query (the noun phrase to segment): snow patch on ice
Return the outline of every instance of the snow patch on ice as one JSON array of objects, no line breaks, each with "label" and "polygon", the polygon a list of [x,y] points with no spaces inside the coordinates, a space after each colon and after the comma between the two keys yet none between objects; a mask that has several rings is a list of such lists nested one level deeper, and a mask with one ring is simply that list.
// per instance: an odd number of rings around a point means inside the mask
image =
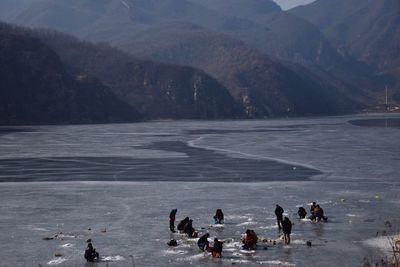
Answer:
[{"label": "snow patch on ice", "polygon": [[[330,204],[333,202],[331,201],[322,201],[320,202],[316,201],[316,204],[321,206],[322,205]],[[311,202],[306,204],[309,206],[312,206],[313,203]]]},{"label": "snow patch on ice", "polygon": [[70,243],[65,243],[67,244],[60,245],[60,247],[65,248],[70,248],[74,246],[74,245]]},{"label": "snow patch on ice", "polygon": [[48,262],[47,264],[50,265],[57,265],[61,264],[67,260],[66,258],[56,258],[58,259],[54,259]]},{"label": "snow patch on ice", "polygon": [[226,226],[223,224],[210,224],[209,227],[212,228],[223,228]]},{"label": "snow patch on ice", "polygon": [[360,215],[352,214],[346,214],[347,217],[362,217]]},{"label": "snow patch on ice", "polygon": [[126,259],[122,256],[118,255],[114,256],[106,256],[101,258],[102,261],[113,262],[123,261]]},{"label": "snow patch on ice", "polygon": [[38,231],[50,231],[44,228],[36,227],[37,228],[33,228],[33,230]]},{"label": "snow patch on ice", "polygon": [[238,226],[242,226],[251,225],[255,225],[259,223],[252,221],[247,221],[249,222],[244,222],[236,225]]},{"label": "snow patch on ice", "polygon": [[296,266],[295,264],[287,262],[277,260],[273,260],[271,261],[259,261],[260,264],[274,265],[283,266]]},{"label": "snow patch on ice", "polygon": [[188,260],[195,260],[205,258],[209,256],[210,254],[205,253],[201,253],[199,254],[193,255],[186,258]]},{"label": "snow patch on ice", "polygon": [[232,243],[228,243],[224,244],[224,247],[229,248],[233,248],[240,247],[242,244],[239,242],[230,242]]},{"label": "snow patch on ice", "polygon": [[165,250],[164,253],[166,255],[174,255],[185,254],[188,252],[183,250],[177,250],[171,249],[169,250]]},{"label": "snow patch on ice", "polygon": [[371,247],[377,248],[383,251],[387,251],[391,250],[389,239],[391,239],[391,237],[387,237],[383,236],[384,237],[379,237],[368,239],[363,241],[364,245]]},{"label": "snow patch on ice", "polygon": [[295,240],[291,240],[291,243],[294,244],[304,244],[305,245],[306,244],[306,240],[297,239]]},{"label": "snow patch on ice", "polygon": [[248,218],[247,216],[239,215],[228,215],[224,217],[227,219],[232,219],[230,220],[235,219],[248,219]]},{"label": "snow patch on ice", "polygon": [[274,229],[279,227],[276,225],[270,225],[268,226],[263,226],[257,227],[260,229]]},{"label": "snow patch on ice", "polygon": [[[231,259],[232,262],[237,263],[242,263],[247,264],[245,263],[250,263],[250,261],[248,260],[241,260]],[[239,253],[235,253],[232,255],[237,256],[241,256],[243,255]]]}]

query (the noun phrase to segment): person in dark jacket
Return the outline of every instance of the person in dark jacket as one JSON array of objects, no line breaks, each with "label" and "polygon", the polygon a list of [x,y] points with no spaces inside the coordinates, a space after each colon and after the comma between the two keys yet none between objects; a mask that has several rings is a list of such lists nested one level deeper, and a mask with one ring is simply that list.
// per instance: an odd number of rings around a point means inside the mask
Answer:
[{"label": "person in dark jacket", "polygon": [[197,236],[197,234],[195,230],[192,225],[193,220],[189,220],[189,221],[186,225],[183,231],[185,233],[186,233],[189,238],[196,238]]},{"label": "person in dark jacket", "polygon": [[169,217],[170,229],[171,232],[175,233],[175,225],[174,225],[176,217],[177,209],[173,209],[170,213]]},{"label": "person in dark jacket", "polygon": [[315,215],[315,217],[318,222],[322,220],[321,219],[325,222],[326,222],[328,218],[324,216],[324,212],[322,208],[318,205],[317,205],[314,211]]},{"label": "person in dark jacket", "polygon": [[209,246],[209,243],[208,238],[211,236],[209,235],[211,234],[207,233],[205,234],[199,238],[198,243],[197,243],[200,249],[201,250],[203,251],[208,250]]},{"label": "person in dark jacket", "polygon": [[87,241],[88,243],[87,247],[85,251],[84,257],[87,261],[88,262],[93,262],[99,260],[99,254],[93,247],[92,242],[91,244],[91,239],[90,239]]},{"label": "person in dark jacket", "polygon": [[217,209],[216,212],[215,216],[213,217],[215,222],[215,224],[224,224],[224,215],[221,209]]},{"label": "person in dark jacket", "polygon": [[186,226],[190,219],[188,218],[190,217],[188,217],[184,218],[182,221],[181,220],[177,226],[177,230],[180,230],[178,231],[183,232]]},{"label": "person in dark jacket", "polygon": [[282,207],[277,204],[276,207],[275,212],[275,216],[276,214],[278,227],[280,230],[282,227],[283,215],[284,211]]},{"label": "person in dark jacket", "polygon": [[290,218],[284,217],[284,219],[282,223],[282,228],[284,235],[284,240],[286,245],[289,245],[290,243],[290,236],[292,228],[292,222],[288,219]]},{"label": "person in dark jacket", "polygon": [[211,251],[213,257],[217,258],[221,258],[222,257],[223,243],[224,242],[219,241],[217,237],[216,239],[215,237],[213,247]]},{"label": "person in dark jacket", "polygon": [[298,216],[299,214],[300,219],[304,219],[305,218],[307,214],[306,210],[302,207],[299,207],[298,212]]},{"label": "person in dark jacket", "polygon": [[314,221],[316,218],[315,214],[315,210],[317,206],[316,202],[313,202],[310,208],[310,215],[311,213],[310,219]]}]

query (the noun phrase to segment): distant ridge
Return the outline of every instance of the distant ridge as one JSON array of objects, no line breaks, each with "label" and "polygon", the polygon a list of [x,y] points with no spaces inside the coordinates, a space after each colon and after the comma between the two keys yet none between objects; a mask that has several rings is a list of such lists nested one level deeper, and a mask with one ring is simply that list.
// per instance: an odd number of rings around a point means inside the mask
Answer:
[{"label": "distant ridge", "polygon": [[[1,115],[3,123],[80,123],[134,121],[142,117],[146,119],[208,119],[244,117],[244,113],[225,88],[213,79],[202,72],[191,68],[155,63],[138,59],[105,45],[96,45],[82,41],[70,36],[51,31],[37,31],[16,27],[6,24],[0,24],[1,41],[4,46],[2,57],[3,67],[4,75],[0,80],[3,84],[1,92],[15,99],[28,105],[24,110],[28,113],[32,113],[36,109],[33,105],[42,98],[49,102],[42,104],[50,110],[42,114],[40,119],[31,118],[10,120],[14,115]],[[39,68],[39,72],[33,73],[27,79],[7,76],[11,68],[22,77],[29,74],[19,70]],[[22,57],[26,51],[40,45],[41,49],[32,51],[34,58],[48,58],[48,61],[26,60]],[[51,107],[63,107],[65,113],[73,112],[76,117],[71,119],[66,115],[57,118]],[[27,89],[33,97],[29,103],[25,103],[26,97],[22,91],[20,96],[16,92]],[[50,79],[53,72],[57,76],[65,77],[60,84],[53,85],[54,79]],[[64,91],[71,92],[72,96],[67,99],[71,102],[67,107],[63,97]],[[92,114],[86,118],[84,109],[96,104]],[[84,92],[83,88],[90,88],[95,95],[87,93],[83,97],[75,98]],[[119,116],[112,117],[102,116],[117,110],[121,110]],[[22,48],[14,43],[9,45],[8,39],[19,41],[23,43]],[[14,101],[3,99],[6,108]],[[30,81],[26,84],[18,84],[18,80]],[[46,81],[41,80],[49,78],[49,84],[46,88]],[[58,95],[52,100],[51,95]],[[14,54],[22,56],[9,57]],[[72,90],[69,86],[73,87],[76,93]],[[99,95],[102,91],[105,96]],[[103,103],[100,99],[108,102]],[[114,110],[110,107],[115,106]]]},{"label": "distant ridge", "polygon": [[400,88],[400,1],[396,0],[337,0],[333,1],[325,0],[318,0],[315,2],[305,6],[294,8],[290,12],[309,21],[321,29],[329,39],[345,53],[352,54],[360,60],[377,67],[382,72],[392,75],[391,88],[397,88],[392,92],[395,100]]},{"label": "distant ridge", "polygon": [[36,38],[6,32],[1,24],[0,37],[0,124],[48,124],[71,123],[96,123],[119,122],[131,122],[138,121],[141,117],[136,110],[120,100],[103,85],[95,79],[75,79],[67,73],[58,56],[51,49]]}]

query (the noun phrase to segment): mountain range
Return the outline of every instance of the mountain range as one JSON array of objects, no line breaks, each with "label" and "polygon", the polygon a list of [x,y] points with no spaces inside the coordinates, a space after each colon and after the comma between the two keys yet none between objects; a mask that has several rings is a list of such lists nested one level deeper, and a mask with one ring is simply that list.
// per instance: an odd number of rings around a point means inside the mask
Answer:
[{"label": "mountain range", "polygon": [[[1,45],[2,43],[0,61],[3,65],[0,81],[3,102],[0,109],[6,112],[1,115],[2,122],[8,124],[33,123],[72,123],[127,122],[143,119],[208,119],[244,117],[242,110],[223,86],[203,72],[192,68],[151,62],[137,59],[130,55],[106,45],[95,45],[64,34],[51,31],[31,30],[0,23]],[[51,106],[68,111],[71,105],[75,105],[78,110],[67,119],[50,118],[56,114]],[[85,112],[79,112],[79,108],[87,109],[99,102],[99,104],[87,112],[91,115],[85,116]],[[42,113],[41,119],[35,119],[34,112]],[[18,113],[22,109],[28,114],[26,118]],[[12,42],[8,39],[21,42]]]},{"label": "mountain range", "polygon": [[379,72],[388,74],[394,77],[387,82],[394,90],[390,91],[398,97],[395,100],[399,101],[400,89],[399,91],[400,83],[399,79],[400,75],[400,1],[394,0],[337,0],[333,1],[327,0],[318,0],[309,5],[292,9],[290,13],[309,21],[318,27],[330,41],[343,53],[352,55],[359,60],[370,65],[376,66]]},{"label": "mountain range", "polygon": [[36,38],[18,35],[3,30],[4,26],[0,26],[0,69],[0,124],[50,124],[54,123],[131,122],[141,119],[139,113],[134,109],[117,98],[95,79],[76,79],[67,73],[57,54]]},{"label": "mountain range", "polygon": [[[18,4],[9,0],[0,2],[0,19],[13,23],[32,27],[49,28],[68,33],[92,42],[107,42],[124,52],[103,44],[99,45],[80,41],[74,37],[52,31],[32,31],[34,36],[50,47],[60,58],[70,75],[88,75],[95,78],[118,98],[139,112],[145,119],[166,118],[211,118],[248,117],[253,118],[283,116],[325,115],[355,112],[377,103],[384,86],[388,84],[393,88],[391,96],[395,101],[400,94],[398,76],[399,65],[398,60],[398,17],[394,15],[398,9],[398,2],[391,0],[374,1],[370,0],[338,0],[336,6],[329,0],[319,0],[314,3],[284,12],[271,0],[108,0],[21,0]],[[167,87],[168,75],[176,79],[175,84],[179,83],[182,101],[167,102],[168,89],[160,87],[159,68],[171,70],[163,72],[162,87]],[[207,96],[199,107],[188,100],[193,94],[193,84],[198,84],[194,73],[202,76],[201,83]],[[127,61],[140,62],[152,71],[137,72]],[[143,89],[143,80],[152,81],[151,91]],[[153,110],[155,105],[169,107],[158,111]],[[376,32],[364,34],[370,28]],[[142,78],[150,73],[150,79]]]}]

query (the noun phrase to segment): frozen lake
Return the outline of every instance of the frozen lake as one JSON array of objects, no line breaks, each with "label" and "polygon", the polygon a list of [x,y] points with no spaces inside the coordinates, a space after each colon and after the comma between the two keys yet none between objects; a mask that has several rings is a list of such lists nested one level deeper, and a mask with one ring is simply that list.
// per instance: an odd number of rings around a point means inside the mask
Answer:
[{"label": "frozen lake", "polygon": [[[386,238],[375,237],[385,229],[385,222],[390,221],[396,230],[400,224],[399,206],[400,138],[399,118],[392,116],[384,123],[379,116],[350,116],[344,117],[250,121],[227,121],[201,122],[187,121],[108,125],[0,127],[0,254],[2,258],[1,266],[253,266],[361,266],[365,257],[379,258],[386,250]],[[187,216],[193,217],[193,225],[202,233],[209,231],[211,235],[225,240],[223,259],[213,259],[199,251],[194,241],[168,231],[168,216],[171,208],[178,208],[177,221]],[[276,203],[280,203],[294,223],[291,246],[262,244],[267,250],[261,249],[251,256],[240,252],[240,236],[247,228],[254,229],[261,239],[279,239],[273,211]],[[298,220],[295,215],[298,206],[307,206],[312,200],[320,203],[329,219],[327,224],[315,224]],[[86,264],[82,254],[88,238],[92,238],[97,249],[109,261],[95,264]],[[216,208],[222,208],[226,217],[225,228],[209,228]],[[169,248],[166,244],[170,238],[178,239],[179,247]],[[312,240],[313,247],[306,247],[306,240]],[[55,240],[42,239],[59,234]]]}]

